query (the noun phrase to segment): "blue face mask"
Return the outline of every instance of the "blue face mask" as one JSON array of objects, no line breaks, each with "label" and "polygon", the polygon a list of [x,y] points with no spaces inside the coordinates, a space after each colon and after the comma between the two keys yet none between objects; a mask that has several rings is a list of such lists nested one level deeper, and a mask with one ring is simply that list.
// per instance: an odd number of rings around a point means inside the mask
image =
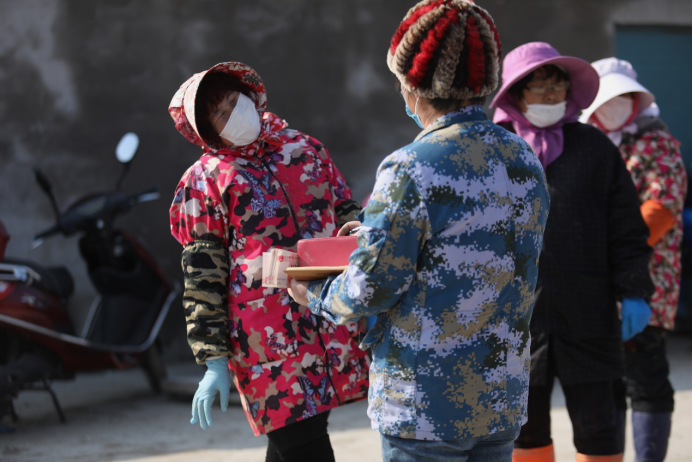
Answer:
[{"label": "blue face mask", "polygon": [[[413,112],[411,111],[406,103],[406,98],[405,101],[405,108],[407,115],[413,119],[421,129],[425,128],[421,121],[419,117],[415,112],[418,105],[419,97],[417,97],[417,100],[415,106],[415,111]],[[404,95],[402,91],[402,95],[404,99]]]}]

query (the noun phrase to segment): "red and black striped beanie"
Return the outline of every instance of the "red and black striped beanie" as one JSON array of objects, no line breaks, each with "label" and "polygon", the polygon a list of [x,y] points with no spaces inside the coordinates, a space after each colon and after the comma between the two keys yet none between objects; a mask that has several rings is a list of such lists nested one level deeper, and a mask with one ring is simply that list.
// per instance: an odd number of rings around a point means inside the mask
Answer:
[{"label": "red and black striped beanie", "polygon": [[468,0],[424,0],[411,8],[393,36],[387,58],[387,65],[407,90],[415,94],[429,99],[438,98],[470,99],[491,94],[498,85],[501,54],[500,38],[491,16],[485,10]]}]

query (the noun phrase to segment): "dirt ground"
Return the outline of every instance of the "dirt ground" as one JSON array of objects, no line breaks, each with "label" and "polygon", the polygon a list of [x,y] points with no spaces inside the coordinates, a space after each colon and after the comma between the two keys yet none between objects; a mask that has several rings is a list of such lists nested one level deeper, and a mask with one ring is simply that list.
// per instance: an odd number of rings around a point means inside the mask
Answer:
[{"label": "dirt ground", "polygon": [[[25,392],[16,402],[16,409],[21,418],[14,433],[0,433],[0,460],[4,462],[62,461],[83,462],[129,461],[134,462],[179,462],[264,461],[265,437],[254,438],[240,406],[231,406],[225,414],[216,406],[213,411],[214,425],[206,431],[190,424],[190,400],[152,394],[142,372],[137,370],[81,375],[74,381],[56,384],[55,389],[67,414],[68,423],[60,423],[48,395],[43,392]],[[676,408],[667,462],[690,462],[692,458],[691,395],[691,336],[670,337],[671,378],[676,390]],[[370,429],[364,401],[334,410],[330,419],[330,433],[337,460],[341,462],[375,462],[381,460],[378,434]],[[552,425],[557,461],[575,461],[571,428],[559,386],[553,396]],[[169,373],[173,381],[194,385],[204,371],[193,364],[169,364]],[[632,441],[629,435],[625,461],[633,461]]]}]

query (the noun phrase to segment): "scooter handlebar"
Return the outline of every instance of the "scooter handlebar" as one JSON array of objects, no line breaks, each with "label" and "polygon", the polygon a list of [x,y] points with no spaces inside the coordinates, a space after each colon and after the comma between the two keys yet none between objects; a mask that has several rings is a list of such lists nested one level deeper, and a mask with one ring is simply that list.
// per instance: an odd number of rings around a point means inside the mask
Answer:
[{"label": "scooter handlebar", "polygon": [[153,186],[142,191],[132,196],[135,203],[139,203],[158,199],[160,197],[160,193],[158,191],[158,186]]},{"label": "scooter handlebar", "polygon": [[[131,195],[120,193],[109,193],[102,195],[96,195],[92,201],[83,201],[76,206],[69,209],[58,219],[58,223],[34,236],[33,248],[37,247],[48,237],[60,233],[70,235],[76,232],[85,230],[93,221],[100,228],[104,226],[102,222],[112,220],[115,215],[125,213],[132,207],[142,202],[154,200],[160,197],[157,185]],[[94,210],[94,200],[98,205]],[[108,199],[99,199],[104,197]]]},{"label": "scooter handlebar", "polygon": [[128,196],[112,204],[115,211],[122,213],[128,211],[132,207],[140,203],[157,199],[160,197],[157,186],[154,186]]},{"label": "scooter handlebar", "polygon": [[159,195],[157,186],[153,186],[134,194],[125,196],[114,200],[110,205],[111,215],[122,214],[128,212],[131,208],[140,203],[158,199],[160,195]]},{"label": "scooter handlebar", "polygon": [[61,232],[60,226],[56,224],[49,228],[41,232],[34,236],[32,247],[35,248],[39,246],[46,238],[57,233]]}]

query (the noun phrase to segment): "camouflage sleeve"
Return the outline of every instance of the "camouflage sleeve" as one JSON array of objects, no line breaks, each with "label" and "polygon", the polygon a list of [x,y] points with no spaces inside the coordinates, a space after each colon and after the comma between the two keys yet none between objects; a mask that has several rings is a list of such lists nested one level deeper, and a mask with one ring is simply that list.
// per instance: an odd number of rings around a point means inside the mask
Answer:
[{"label": "camouflage sleeve", "polygon": [[335,209],[338,227],[341,228],[345,224],[350,221],[355,221],[358,215],[362,209],[361,205],[356,201],[352,199],[348,199],[341,202],[336,205]]},{"label": "camouflage sleeve", "polygon": [[362,212],[362,226],[358,235],[358,249],[351,255],[348,269],[338,276],[310,283],[308,288],[309,308],[313,313],[319,314],[338,324],[353,322],[364,316],[374,315],[391,309],[408,290],[415,278],[418,256],[431,234],[430,222],[424,201],[414,181],[400,163],[386,160],[381,167],[373,193],[366,208]]},{"label": "camouflage sleeve", "polygon": [[182,255],[182,265],[184,276],[184,283],[183,304],[186,320],[187,339],[198,364],[204,364],[208,357],[228,356],[230,352],[229,323],[227,300],[229,266],[227,250],[218,243],[206,241],[194,241],[185,246]]},{"label": "camouflage sleeve", "polygon": [[647,160],[642,167],[643,171],[639,173],[643,177],[641,198],[643,202],[649,199],[654,200],[666,207],[673,216],[677,216],[682,213],[686,194],[687,182],[684,163],[680,151],[680,143],[672,136],[665,132],[658,131],[636,142],[636,149],[642,153],[641,157]]}]

